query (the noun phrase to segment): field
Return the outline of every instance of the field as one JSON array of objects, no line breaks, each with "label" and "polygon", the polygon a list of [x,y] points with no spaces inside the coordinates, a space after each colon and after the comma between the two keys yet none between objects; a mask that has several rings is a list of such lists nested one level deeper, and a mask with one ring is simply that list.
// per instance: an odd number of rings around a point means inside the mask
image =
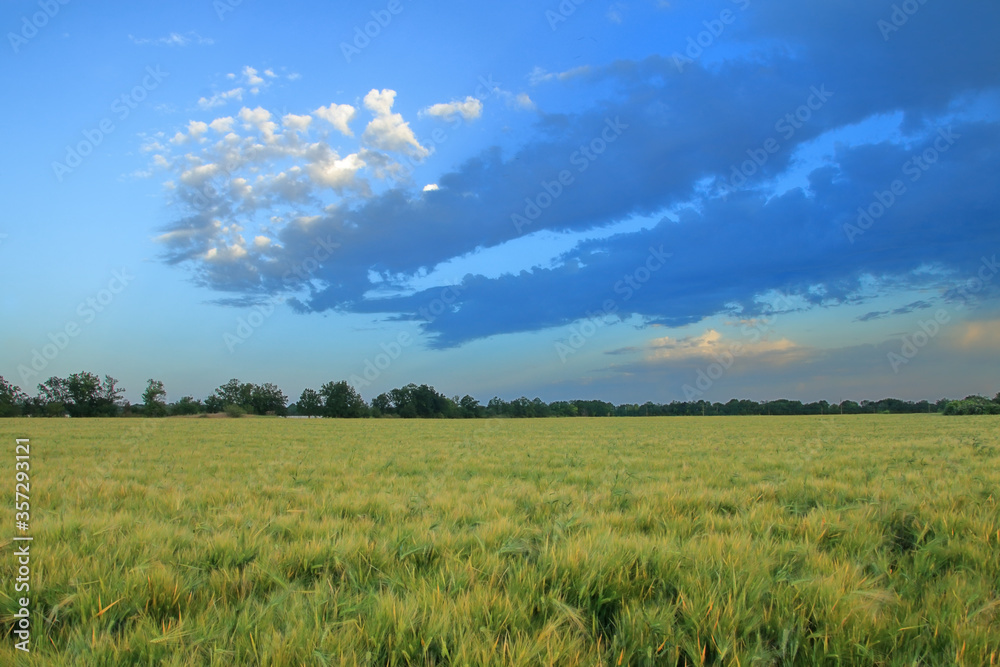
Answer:
[{"label": "field", "polygon": [[[1000,417],[838,416],[825,417],[482,420],[463,421],[222,419],[3,420],[0,435],[7,446],[5,496],[14,499],[14,437],[31,437],[31,657],[13,649],[15,543],[4,537],[0,663],[70,665],[867,665],[1000,665]],[[15,534],[12,508],[6,534]]]}]

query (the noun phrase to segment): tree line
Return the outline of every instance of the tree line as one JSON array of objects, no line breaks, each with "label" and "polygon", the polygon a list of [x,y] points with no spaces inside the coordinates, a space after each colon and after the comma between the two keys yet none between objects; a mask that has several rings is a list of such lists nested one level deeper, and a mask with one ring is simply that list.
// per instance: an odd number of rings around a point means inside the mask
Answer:
[{"label": "tree line", "polygon": [[255,384],[233,379],[219,387],[203,400],[186,395],[174,403],[166,403],[167,392],[162,381],[150,379],[142,395],[142,403],[133,405],[123,398],[124,391],[114,377],[81,371],[66,378],[52,377],[37,386],[36,396],[30,396],[0,376],[0,417],[101,417],[138,416],[157,417],[223,413],[236,417],[244,414],[340,418],[394,417],[405,418],[497,418],[684,416],[718,416],[940,413],[951,415],[1000,414],[1000,392],[992,400],[981,396],[969,396],[964,399],[913,402],[890,398],[874,401],[811,402],[783,399],[762,402],[744,399],[733,399],[725,403],[698,400],[660,404],[651,402],[618,404],[597,400],[545,401],[523,397],[508,401],[495,396],[484,405],[470,395],[449,398],[426,384],[410,384],[378,395],[368,402],[346,381],[327,382],[318,389],[305,388],[296,402],[290,403],[288,397],[273,383]]}]

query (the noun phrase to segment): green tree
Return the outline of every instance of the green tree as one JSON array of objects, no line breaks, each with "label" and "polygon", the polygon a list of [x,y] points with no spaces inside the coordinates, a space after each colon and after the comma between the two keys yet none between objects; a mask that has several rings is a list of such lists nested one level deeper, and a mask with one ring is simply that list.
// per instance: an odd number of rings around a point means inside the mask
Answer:
[{"label": "green tree", "polygon": [[250,403],[254,412],[261,415],[274,414],[284,416],[287,412],[287,407],[288,399],[278,387],[270,382],[263,385],[251,385],[250,394]]},{"label": "green tree", "polygon": [[9,417],[21,414],[28,397],[19,388],[0,376],[0,417]]},{"label": "green tree", "polygon": [[345,381],[331,382],[324,383],[319,392],[324,402],[323,416],[337,418],[358,418],[367,416],[369,411],[367,405],[356,389]]},{"label": "green tree", "polygon": [[313,389],[307,388],[301,394],[297,404],[297,411],[299,415],[310,416],[320,416],[323,412],[323,401],[321,395]]},{"label": "green tree", "polygon": [[221,409],[228,405],[238,405],[245,411],[253,411],[253,385],[249,383],[243,383],[234,378],[216,389],[215,394],[221,404]]},{"label": "green tree", "polygon": [[205,407],[200,400],[197,400],[190,396],[184,396],[176,403],[169,406],[169,413],[172,415],[191,415],[201,413]]},{"label": "green tree", "polygon": [[149,379],[147,386],[142,395],[144,404],[143,415],[151,417],[162,417],[167,415],[167,409],[165,401],[166,393],[163,382],[158,380]]}]

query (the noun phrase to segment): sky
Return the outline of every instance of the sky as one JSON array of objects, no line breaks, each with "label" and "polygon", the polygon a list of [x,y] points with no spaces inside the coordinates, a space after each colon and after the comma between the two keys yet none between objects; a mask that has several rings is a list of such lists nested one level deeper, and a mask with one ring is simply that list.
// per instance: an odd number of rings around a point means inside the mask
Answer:
[{"label": "sky", "polygon": [[624,402],[792,398],[802,400],[931,399],[1000,392],[1000,57],[1000,5],[983,0],[710,1],[655,0],[470,3],[403,0],[268,3],[252,0],[157,3],[16,0],[0,8],[0,84],[4,89],[0,234],[0,374],[33,395],[40,381],[85,370],[114,376],[137,403],[148,378],[163,380],[171,402],[185,395],[203,398],[228,379],[277,384],[294,401],[304,388],[348,379],[366,399],[410,382],[431,384],[444,394]]}]

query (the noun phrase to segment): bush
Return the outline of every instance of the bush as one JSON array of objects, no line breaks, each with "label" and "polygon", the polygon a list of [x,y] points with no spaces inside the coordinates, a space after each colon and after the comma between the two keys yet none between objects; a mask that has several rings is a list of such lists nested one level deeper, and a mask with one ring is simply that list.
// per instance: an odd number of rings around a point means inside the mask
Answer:
[{"label": "bush", "polygon": [[244,416],[246,412],[241,406],[234,404],[229,404],[224,407],[224,412],[228,417],[233,418],[239,418]]},{"label": "bush", "polygon": [[949,402],[945,407],[944,412],[945,415],[983,415],[1000,414],[1000,404],[980,396],[969,396],[962,400]]}]

